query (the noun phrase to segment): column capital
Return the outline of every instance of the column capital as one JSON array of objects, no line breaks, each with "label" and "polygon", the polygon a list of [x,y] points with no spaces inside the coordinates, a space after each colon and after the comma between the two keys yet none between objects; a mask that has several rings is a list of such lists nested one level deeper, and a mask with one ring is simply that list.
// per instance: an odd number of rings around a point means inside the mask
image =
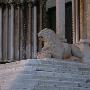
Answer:
[{"label": "column capital", "polygon": [[11,4],[15,4],[15,0],[8,0],[8,3]]},{"label": "column capital", "polygon": [[39,3],[40,1],[40,6],[41,6],[45,5],[47,0],[40,0]]},{"label": "column capital", "polygon": [[28,7],[32,7],[33,6],[33,2],[30,0],[26,3],[28,3]]}]

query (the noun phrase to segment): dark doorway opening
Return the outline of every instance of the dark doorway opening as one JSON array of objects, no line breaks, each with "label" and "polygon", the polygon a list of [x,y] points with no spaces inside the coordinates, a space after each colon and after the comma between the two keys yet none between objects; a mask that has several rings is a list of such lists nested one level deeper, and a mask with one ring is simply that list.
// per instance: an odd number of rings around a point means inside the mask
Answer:
[{"label": "dark doorway opening", "polygon": [[53,8],[49,8],[47,12],[48,25],[48,27],[56,32],[56,7],[51,7]]},{"label": "dark doorway opening", "polygon": [[66,38],[68,43],[72,44],[73,42],[73,38],[72,25],[72,2],[67,2],[65,5],[65,38]]}]

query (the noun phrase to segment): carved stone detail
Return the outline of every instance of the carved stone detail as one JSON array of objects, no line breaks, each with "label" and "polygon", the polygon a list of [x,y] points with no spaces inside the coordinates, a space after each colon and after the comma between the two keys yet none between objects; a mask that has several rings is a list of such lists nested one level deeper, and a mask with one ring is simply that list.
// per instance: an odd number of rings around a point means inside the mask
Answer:
[{"label": "carved stone detail", "polygon": [[62,42],[58,36],[56,35],[54,31],[46,28],[42,30],[38,33],[38,35],[39,39],[44,42],[44,46],[41,51],[41,52],[38,53],[37,58],[53,58],[62,59],[76,61],[80,61],[81,63],[82,59],[82,54],[80,50],[80,48],[73,44],[72,45],[67,43]]}]

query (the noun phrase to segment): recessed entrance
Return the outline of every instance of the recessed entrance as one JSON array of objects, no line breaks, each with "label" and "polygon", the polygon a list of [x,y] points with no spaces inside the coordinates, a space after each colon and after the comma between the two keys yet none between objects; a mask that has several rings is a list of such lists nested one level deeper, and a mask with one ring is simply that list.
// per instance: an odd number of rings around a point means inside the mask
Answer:
[{"label": "recessed entrance", "polygon": [[68,43],[72,44],[73,42],[73,37],[72,33],[73,35],[72,30],[72,2],[67,2],[65,5],[65,38],[66,38]]},{"label": "recessed entrance", "polygon": [[56,7],[51,7],[53,8],[49,8],[47,12],[48,18],[48,27],[56,32]]}]

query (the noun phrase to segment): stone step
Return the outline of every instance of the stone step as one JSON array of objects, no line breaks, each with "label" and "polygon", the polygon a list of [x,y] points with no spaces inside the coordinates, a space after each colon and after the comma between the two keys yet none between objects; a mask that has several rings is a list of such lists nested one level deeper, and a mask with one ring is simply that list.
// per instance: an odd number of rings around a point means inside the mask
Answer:
[{"label": "stone step", "polygon": [[[34,75],[30,74],[32,75],[28,74],[23,74],[25,75],[18,75],[18,78],[19,76],[21,80],[32,80],[30,79],[37,80],[45,80],[49,81],[47,80],[58,81],[65,81],[78,82],[87,82],[85,81],[90,80],[90,77],[89,75],[86,79],[86,77],[77,77],[79,76],[75,77],[69,77],[61,76],[57,77],[51,76],[46,76]],[[89,78],[88,78],[88,77],[89,77]]]},{"label": "stone step", "polygon": [[[40,81],[40,80],[30,80],[30,81],[27,80],[27,81],[24,81],[22,80],[23,83],[20,83],[20,82],[15,82],[11,85],[10,90],[18,90],[19,89],[19,90],[23,90],[24,89],[27,90],[28,88],[29,90],[39,90],[39,89],[37,89],[38,87],[42,87],[43,86],[43,87],[48,87],[49,89],[48,90],[50,89],[49,87],[53,87],[54,88],[54,90],[63,90],[63,89],[60,89],[60,87],[70,87],[70,88],[73,87],[73,88],[75,87],[75,88],[78,88],[78,90],[79,90],[79,88],[84,88],[83,90],[85,89],[85,90],[90,90],[90,86],[89,85],[88,86],[86,84],[80,83],[80,82],[76,83],[75,82],[64,82],[63,80],[62,82],[56,82],[54,81],[53,83],[52,81],[45,81],[43,80],[43,81]],[[44,89],[40,89],[40,90],[44,90]],[[73,89],[70,89],[70,90],[73,90]],[[46,88],[45,90],[47,90]],[[67,89],[64,89],[67,90]],[[36,89],[35,89],[36,88]],[[57,89],[56,89],[57,88]],[[86,89],[85,88],[86,88]],[[77,89],[76,89],[77,90]],[[80,90],[81,90],[81,89]]]},{"label": "stone step", "polygon": [[78,67],[86,67],[90,68],[90,63],[82,63],[70,62],[62,60],[52,59],[38,59],[40,60],[36,59],[31,59],[33,60],[28,59],[29,62],[25,65],[29,65],[31,64],[36,65],[41,65],[39,64],[44,65],[48,65],[46,64],[53,65],[57,65],[70,66],[75,67],[73,66]]},{"label": "stone step", "polygon": [[89,63],[81,64],[82,63],[69,62],[61,61],[53,59],[49,59],[37,60],[34,59],[30,60],[26,60],[18,61],[16,64],[15,62],[8,64],[3,65],[0,66],[0,90],[52,90],[50,89],[55,90],[90,90],[90,65]]},{"label": "stone step", "polygon": [[32,60],[20,60],[22,61],[18,61],[9,63],[4,64],[0,64],[0,70],[8,69],[16,67],[25,66],[25,64],[31,61]]},{"label": "stone step", "polygon": [[[90,86],[88,87],[84,86],[82,87],[79,83],[78,86],[73,85],[75,86],[71,85],[73,84],[70,85],[70,83],[67,85],[64,84],[66,83],[57,83],[59,84],[55,83],[54,85],[54,82],[51,86],[49,82],[47,84],[45,83],[41,85],[40,86],[40,82],[35,82],[37,81],[33,82],[31,80],[31,84],[29,81],[29,83],[25,83],[25,81],[22,85],[22,83],[16,83],[15,85],[15,82],[12,86],[11,84],[11,88],[9,85],[9,87],[6,85],[4,85],[4,89],[1,90],[51,90],[51,89],[54,90],[90,90]],[[43,83],[42,81],[41,83]],[[2,88],[3,88],[3,87],[2,86]],[[6,88],[7,89],[5,89],[5,88]]]},{"label": "stone step", "polygon": [[[22,90],[22,88],[29,88],[30,89],[34,87],[41,86],[53,86],[51,87],[56,86],[57,88],[61,86],[66,87],[64,86],[71,87],[82,87],[82,85],[83,84],[79,83],[65,82],[52,82],[50,81],[46,82],[48,81],[44,81],[32,80],[34,81],[31,80],[29,81],[23,81],[23,83],[17,82],[18,83],[13,83],[11,86],[10,88],[9,86],[10,90],[13,90],[11,88],[15,89],[20,88],[18,89]],[[88,87],[87,86],[87,88],[88,88]]]},{"label": "stone step", "polygon": [[58,86],[60,87],[52,86],[37,86],[32,89],[33,90],[90,90],[90,88],[77,87],[73,87],[61,86],[62,87]]},{"label": "stone step", "polygon": [[[14,84],[15,85],[15,83],[17,84],[18,82],[19,84],[25,84],[25,83],[27,84],[33,82],[33,81],[38,82],[38,83],[40,85],[40,84],[44,84],[45,85],[46,84],[46,85],[49,85],[51,81],[51,84],[57,84],[58,83],[58,85],[64,86],[67,85],[68,87],[69,85],[73,86],[72,85],[75,85],[76,84],[76,86],[84,86],[85,85],[88,84],[89,87],[90,80],[88,78],[87,79],[84,79],[82,78],[82,80],[79,79],[77,78],[77,80],[74,80],[74,78],[76,79],[76,77],[72,78],[68,80],[67,79],[66,80],[64,76],[62,78],[64,78],[62,80],[61,79],[50,79],[50,77],[46,77],[46,78],[44,78],[42,77],[41,79],[40,77],[35,77],[33,76],[33,77],[31,75],[27,75],[25,76],[25,75],[20,76],[16,79]],[[62,82],[64,82],[62,83]],[[67,83],[69,83],[67,84]],[[70,84],[68,85],[68,84]],[[87,83],[88,82],[88,83]],[[65,84],[66,83],[66,84]],[[23,86],[23,85],[22,86]],[[53,86],[53,85],[52,85]],[[17,86],[16,87],[17,87]]]},{"label": "stone step", "polygon": [[56,72],[60,73],[61,72],[66,73],[64,72],[69,73],[75,74],[73,73],[82,74],[88,74],[89,76],[90,72],[90,69],[88,68],[83,68],[85,67],[81,68],[73,68],[69,67],[55,66],[36,66],[38,65],[34,66],[30,65],[32,66],[25,66],[25,70],[28,71],[32,69],[35,71],[41,71],[52,72]]},{"label": "stone step", "polygon": [[[78,86],[82,87],[86,85],[88,83],[83,82],[79,82],[69,81],[58,81],[54,80],[56,81],[52,80],[44,80],[34,79],[22,80],[24,79],[20,80],[18,77],[19,80],[15,80],[15,82],[13,84],[16,88],[19,84],[23,86],[24,85],[25,86],[26,85],[27,87],[27,84],[31,83],[35,84],[33,83],[37,82],[38,85],[43,85],[48,86],[46,85],[51,86],[58,86],[56,87],[61,86],[67,86],[80,87]],[[32,84],[31,84],[31,85],[32,85]]]},{"label": "stone step", "polygon": [[[42,61],[36,60],[28,60],[28,63],[25,64],[25,67],[24,65],[20,66],[20,64],[18,67],[21,67],[26,69],[26,67],[29,68],[35,67],[33,68],[36,69],[38,71],[48,71],[61,72],[72,72],[73,73],[74,72],[82,74],[83,73],[90,74],[90,68],[87,68],[83,66],[83,67],[78,68],[74,66],[72,67],[71,67],[69,62],[69,65],[64,66],[66,65],[54,65],[44,64],[46,65],[40,64],[41,65],[37,64],[39,65],[35,64],[29,64],[35,62],[35,63],[39,62],[43,62]],[[8,68],[8,71],[13,69],[17,69],[17,65],[16,66],[14,65],[15,66],[11,68],[11,67],[1,70],[3,69],[0,69],[0,71],[1,73],[7,71]],[[44,61],[44,62],[48,62],[46,61]],[[21,62],[23,62],[22,60]],[[60,61],[59,60],[59,62],[60,62]],[[29,65],[31,66],[28,66]],[[30,70],[31,70],[31,69],[30,68]]]},{"label": "stone step", "polygon": [[41,72],[39,73],[43,72],[48,73],[60,73],[58,74],[63,73],[68,73],[82,75],[90,75],[90,72],[86,70],[79,71],[77,70],[74,71],[73,69],[69,70],[66,68],[62,69],[64,68],[56,67],[57,68],[48,67],[50,68],[44,67],[40,67],[34,66],[36,67],[30,66],[24,66],[20,67],[17,67],[9,69],[1,70],[0,72],[0,76],[4,74],[4,75],[11,72],[18,72],[16,71],[21,72],[27,74],[31,74],[32,72],[37,73]]},{"label": "stone step", "polygon": [[79,74],[77,73],[73,74],[69,73],[65,72],[67,73],[59,72],[60,73],[56,72],[52,72],[42,71],[32,71],[24,70],[21,72],[20,73],[24,75],[26,74],[27,75],[39,76],[43,77],[41,76],[50,77],[71,77],[72,78],[73,77],[78,78],[76,77],[86,78],[90,78],[90,75],[86,74]]}]

